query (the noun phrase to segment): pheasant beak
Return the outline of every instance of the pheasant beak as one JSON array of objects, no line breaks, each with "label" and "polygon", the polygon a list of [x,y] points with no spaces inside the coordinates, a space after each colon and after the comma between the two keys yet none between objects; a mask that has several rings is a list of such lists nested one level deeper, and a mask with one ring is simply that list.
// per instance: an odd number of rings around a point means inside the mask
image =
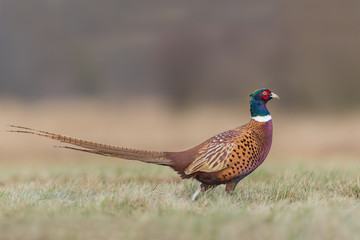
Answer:
[{"label": "pheasant beak", "polygon": [[271,93],[270,97],[274,99],[279,99],[279,96],[277,94],[273,93]]}]

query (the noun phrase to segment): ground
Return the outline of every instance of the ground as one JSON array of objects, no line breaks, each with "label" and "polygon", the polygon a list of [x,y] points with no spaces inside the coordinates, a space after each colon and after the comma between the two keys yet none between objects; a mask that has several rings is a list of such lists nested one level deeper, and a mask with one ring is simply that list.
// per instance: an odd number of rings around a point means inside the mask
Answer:
[{"label": "ground", "polygon": [[189,199],[198,186],[197,181],[181,181],[169,168],[139,163],[93,162],[86,164],[80,162],[52,165],[36,164],[31,167],[1,165],[0,172],[1,187],[0,194],[0,239],[193,239],[198,237],[203,239],[357,239],[360,235],[360,179],[359,174],[360,164],[339,165],[330,162],[327,166],[300,163],[296,164],[278,163],[275,168],[272,164],[266,164],[241,182],[232,195],[225,194],[223,185],[201,194],[195,203]]},{"label": "ground", "polygon": [[281,103],[270,103],[274,124],[274,137],[273,146],[267,159],[256,171],[241,181],[232,195],[225,194],[224,186],[220,186],[205,193],[201,193],[196,201],[192,202],[190,198],[199,185],[195,180],[182,181],[170,168],[71,151],[52,147],[56,142],[38,137],[6,132],[7,124],[23,125],[55,132],[70,136],[109,144],[143,149],[175,151],[191,147],[216,134],[247,122],[249,118],[248,106],[226,106],[220,105],[194,107],[188,110],[175,112],[158,103],[149,101],[124,104],[85,99],[80,101],[12,102],[0,100],[1,117],[0,132],[0,239],[159,239],[277,239],[359,239],[360,233],[360,149],[358,145],[360,141],[359,112],[327,113],[300,112],[282,108]]}]

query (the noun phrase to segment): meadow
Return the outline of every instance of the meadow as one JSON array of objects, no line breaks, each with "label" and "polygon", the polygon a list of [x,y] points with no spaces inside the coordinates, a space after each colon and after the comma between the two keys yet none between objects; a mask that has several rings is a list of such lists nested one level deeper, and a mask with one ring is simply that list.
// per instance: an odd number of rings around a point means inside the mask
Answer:
[{"label": "meadow", "polygon": [[[342,124],[339,130],[328,133],[327,128],[341,119],[335,117],[325,122],[319,116],[311,118],[299,118],[278,114],[273,149],[265,163],[251,175],[242,180],[232,195],[225,194],[224,185],[200,194],[195,203],[189,199],[198,186],[198,182],[190,180],[182,181],[170,168],[51,148],[58,143],[36,137],[6,133],[4,124],[0,140],[0,239],[200,239],[360,239],[360,162],[358,158],[357,134],[351,134],[351,142],[344,142],[349,132],[356,133],[359,129],[352,117],[346,118],[347,124]],[[28,105],[12,103],[11,107],[3,108],[5,124],[21,124],[62,133],[76,137],[108,143],[142,148],[174,150],[195,144],[216,133],[231,127],[236,122],[241,124],[246,121],[248,115],[226,117],[226,110],[216,109],[205,112],[193,111],[189,114],[172,117],[146,105],[141,113],[130,108],[114,106],[105,110],[93,106],[83,107],[81,112],[74,110],[84,103],[73,104],[72,109],[52,104]],[[223,113],[209,121],[202,121],[217,112]],[[297,128],[291,128],[295,121]],[[312,135],[308,137],[310,127]]]},{"label": "meadow", "polygon": [[323,167],[300,164],[293,165],[279,164],[275,167],[267,164],[242,181],[232,195],[225,194],[223,185],[202,194],[194,203],[189,198],[199,185],[194,181],[181,181],[170,169],[141,163],[109,164],[93,163],[42,166],[37,165],[25,168],[20,166],[1,166],[0,215],[0,223],[1,239],[192,239],[196,238],[205,239],[358,239],[360,232],[360,179],[359,175],[360,165]]}]

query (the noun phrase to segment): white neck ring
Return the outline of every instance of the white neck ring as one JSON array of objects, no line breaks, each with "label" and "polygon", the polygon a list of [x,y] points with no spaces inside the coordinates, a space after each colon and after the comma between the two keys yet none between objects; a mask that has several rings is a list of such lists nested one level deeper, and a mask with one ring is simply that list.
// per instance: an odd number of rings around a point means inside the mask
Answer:
[{"label": "white neck ring", "polygon": [[258,116],[252,117],[250,118],[258,122],[267,122],[271,120],[272,119],[271,115],[268,115],[264,116]]}]

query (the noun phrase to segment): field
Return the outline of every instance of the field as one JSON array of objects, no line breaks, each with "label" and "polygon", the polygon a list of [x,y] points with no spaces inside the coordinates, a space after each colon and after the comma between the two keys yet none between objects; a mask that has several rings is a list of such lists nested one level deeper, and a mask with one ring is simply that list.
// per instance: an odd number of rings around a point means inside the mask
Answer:
[{"label": "field", "polygon": [[1,166],[0,215],[1,239],[192,239],[196,237],[205,239],[358,239],[360,232],[360,184],[359,171],[360,167],[346,166],[316,167],[309,165],[283,165],[274,167],[268,164],[241,182],[233,195],[225,195],[223,185],[202,195],[194,203],[189,198],[199,185],[193,181],[180,181],[169,169],[141,164],[70,164],[44,167],[34,166],[30,168]]},{"label": "field", "polygon": [[[199,185],[196,181],[182,181],[170,168],[51,148],[53,141],[35,137],[6,133],[4,125],[0,141],[0,239],[208,239],[360,239],[360,162],[358,157],[359,129],[351,116],[334,118],[325,122],[319,116],[298,118],[279,114],[273,149],[268,158],[262,166],[238,185],[233,195],[224,194],[224,185],[200,194],[196,202],[191,202],[190,197]],[[206,112],[193,111],[188,115],[162,113],[154,107],[145,106],[141,114],[131,108],[110,106],[105,110],[99,107],[82,107],[82,112],[63,107],[64,103],[39,104],[33,105],[9,103],[3,110],[5,124],[20,124],[54,131],[86,139],[133,147],[168,150],[181,149],[195,144],[216,133],[246,121],[247,114],[223,118],[227,110],[212,109]],[[329,135],[328,128],[338,121],[347,121]],[[202,121],[218,111],[222,113],[210,121]],[[83,103],[72,104],[73,109],[83,105]],[[349,135],[351,141],[344,142]],[[307,134],[311,133],[311,138],[307,138]],[[174,124],[179,128],[173,129]]]}]

